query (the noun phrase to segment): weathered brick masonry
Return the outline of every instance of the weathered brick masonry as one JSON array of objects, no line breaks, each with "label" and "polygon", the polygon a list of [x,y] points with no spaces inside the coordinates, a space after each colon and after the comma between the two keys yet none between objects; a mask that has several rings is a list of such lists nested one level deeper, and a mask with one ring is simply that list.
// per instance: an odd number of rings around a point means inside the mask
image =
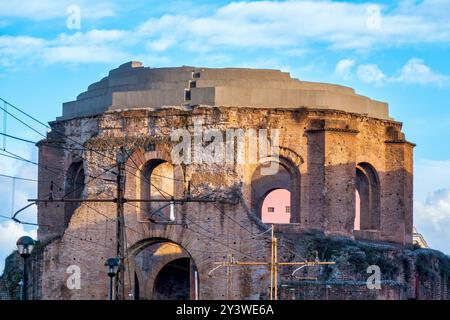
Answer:
[{"label": "weathered brick masonry", "polygon": [[[291,191],[292,211],[290,224],[277,226],[280,261],[296,261],[313,257],[314,251],[319,251],[319,258],[337,260],[336,266],[306,269],[302,274],[319,276],[319,282],[308,283],[291,276],[292,268],[283,269],[280,276],[280,298],[355,298],[368,299],[447,298],[448,276],[444,258],[431,254],[427,261],[435,261],[431,267],[422,261],[422,269],[418,271],[416,260],[427,254],[404,248],[412,243],[412,154],[414,145],[406,141],[399,122],[388,117],[387,105],[356,95],[351,88],[298,81],[279,71],[238,69],[200,69],[189,67],[155,69],[143,68],[137,63],[130,63],[112,71],[109,76],[92,86],[75,101],[65,104],[62,117],[51,123],[52,131],[39,144],[39,198],[54,197],[113,198],[116,193],[114,168],[116,151],[124,145],[131,156],[126,162],[126,198],[161,197],[148,182],[153,181],[176,198],[191,196],[218,199],[214,204],[189,202],[176,205],[176,224],[155,223],[148,219],[155,206],[136,203],[125,204],[127,254],[126,289],[129,298],[196,298],[195,278],[198,274],[198,298],[203,299],[267,298],[269,275],[265,268],[233,268],[231,282],[226,280],[225,267],[209,275],[215,261],[223,261],[230,253],[238,260],[270,260],[270,243],[266,225],[261,222],[259,212],[263,196],[275,188],[284,187]],[[104,263],[107,258],[115,256],[116,203],[42,203],[38,205],[39,239],[43,246],[37,268],[41,273],[33,280],[37,299],[106,299],[108,280]],[[204,129],[217,129],[224,133],[228,129],[280,129],[280,176],[260,176],[260,165],[248,163],[190,164],[174,164],[170,155],[175,142],[170,141],[170,133],[176,128],[187,128],[193,135],[195,123],[202,123]],[[381,264],[383,290],[369,290],[364,284],[368,264]],[[67,268],[75,264],[81,268],[81,290],[71,290],[66,286]],[[355,188],[361,195],[361,226],[355,231]],[[435,282],[428,282],[431,273],[437,275],[440,288],[434,288]],[[247,140],[244,149],[250,150]]]}]

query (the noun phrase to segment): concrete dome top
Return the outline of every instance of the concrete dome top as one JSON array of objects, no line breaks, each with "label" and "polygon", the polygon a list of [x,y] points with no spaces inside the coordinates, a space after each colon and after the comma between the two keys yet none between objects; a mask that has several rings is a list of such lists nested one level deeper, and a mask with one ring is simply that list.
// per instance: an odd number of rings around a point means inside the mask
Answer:
[{"label": "concrete dome top", "polygon": [[292,78],[289,73],[277,70],[263,69],[229,68],[200,68],[187,66],[177,67],[157,68],[143,67],[141,62],[132,61],[124,64],[110,71],[108,76],[90,85],[86,91],[78,95],[75,101],[63,103],[63,114],[58,120],[97,115],[110,110],[119,110],[145,108],[154,110],[166,107],[190,108],[197,105],[206,106],[224,106],[262,108],[298,108],[331,109],[363,114],[376,118],[389,119],[387,104],[359,95],[351,88],[338,85],[314,82],[307,82]]}]

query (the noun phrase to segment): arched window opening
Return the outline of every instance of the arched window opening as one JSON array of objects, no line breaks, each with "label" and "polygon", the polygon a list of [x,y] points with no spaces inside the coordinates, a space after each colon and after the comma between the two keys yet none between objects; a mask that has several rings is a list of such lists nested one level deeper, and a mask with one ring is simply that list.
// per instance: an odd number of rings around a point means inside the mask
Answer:
[{"label": "arched window opening", "polygon": [[[147,162],[142,171],[142,175],[139,180],[140,184],[140,192],[141,199],[171,199],[174,195],[174,172],[172,164],[160,159],[157,159]],[[147,217],[157,221],[168,221],[170,218],[170,207],[167,202],[154,202],[150,203],[141,203],[141,212]]]},{"label": "arched window opening", "polygon": [[262,207],[261,218],[263,223],[272,224],[285,224],[290,223],[291,213],[291,194],[289,190],[285,189],[275,189],[267,194],[263,201]]},{"label": "arched window opening", "polygon": [[[300,221],[300,174],[296,166],[284,158],[280,158],[280,162],[267,162],[257,167],[252,177],[251,188],[251,205],[252,209],[264,223],[273,224],[281,224],[296,223]],[[267,170],[269,168],[278,168],[275,171]]]},{"label": "arched window opening", "polygon": [[[82,162],[76,162],[72,163],[67,172],[66,178],[65,189],[65,198],[76,199],[81,199],[84,190],[85,182],[85,177],[84,170]],[[65,225],[67,226],[74,212],[81,204],[81,202],[67,202],[64,207],[65,209]]]},{"label": "arched window opening", "polygon": [[355,179],[355,230],[380,230],[380,188],[378,175],[373,167],[367,163],[361,163],[357,165]]}]

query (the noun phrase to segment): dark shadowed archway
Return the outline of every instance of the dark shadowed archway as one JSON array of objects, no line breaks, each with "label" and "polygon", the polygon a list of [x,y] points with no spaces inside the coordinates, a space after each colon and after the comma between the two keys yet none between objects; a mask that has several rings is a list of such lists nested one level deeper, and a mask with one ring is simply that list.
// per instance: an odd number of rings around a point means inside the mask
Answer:
[{"label": "dark shadowed archway", "polygon": [[190,267],[191,263],[189,258],[181,258],[172,261],[165,265],[159,272],[155,280],[153,290],[153,298],[157,300],[190,300]]},{"label": "dark shadowed archway", "polygon": [[147,300],[149,299],[158,300],[193,300],[198,298],[199,286],[198,273],[196,265],[190,254],[180,245],[167,239],[156,238],[146,240],[134,253],[133,266],[135,274],[134,288],[135,298]]},{"label": "dark shadowed archway", "polygon": [[[78,161],[71,164],[66,174],[65,189],[64,197],[75,199],[81,199],[84,189],[85,179],[85,175],[82,161]],[[71,218],[76,209],[81,205],[81,202],[65,202],[64,205],[64,222],[66,227],[69,223]]]},{"label": "dark shadowed archway", "polygon": [[378,175],[374,167],[367,163],[359,163],[356,168],[355,183],[355,221],[359,222],[355,224],[355,231],[359,226],[359,230],[380,230],[380,185]]}]

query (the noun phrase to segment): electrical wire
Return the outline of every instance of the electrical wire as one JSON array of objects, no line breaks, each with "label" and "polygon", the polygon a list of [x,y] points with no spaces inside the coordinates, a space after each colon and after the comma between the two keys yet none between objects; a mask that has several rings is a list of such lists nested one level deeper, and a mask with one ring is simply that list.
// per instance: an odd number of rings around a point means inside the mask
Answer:
[{"label": "electrical wire", "polygon": [[[218,210],[225,216],[237,224],[243,229],[250,233],[253,237],[256,237],[266,233],[269,229],[259,234],[253,234],[253,232],[242,225],[227,214],[213,202],[214,207]],[[11,106],[23,114],[47,128],[51,128],[49,126],[40,121],[8,102],[1,98],[0,99],[4,102]],[[35,129],[21,120],[16,117],[4,108],[0,107],[1,111],[2,110],[27,127],[33,131],[39,134],[44,137],[46,137]],[[105,157],[108,157],[102,154],[97,150],[91,150],[83,147],[82,145],[83,149],[77,149],[77,151],[87,151],[87,150],[95,152]],[[28,160],[14,154],[11,158],[13,158],[29,162],[35,164],[37,164],[33,162]],[[210,232],[209,230],[205,229],[200,225],[186,217],[191,223],[197,225],[205,231]],[[137,165],[134,160],[131,156],[130,158],[138,170],[142,173],[141,169]],[[66,139],[73,141],[77,144],[81,144],[77,141],[74,140],[69,137],[65,136]],[[147,180],[142,180],[142,178],[137,176],[133,173],[130,173],[142,181],[149,183]],[[54,132],[61,135],[61,133],[53,129]],[[34,142],[28,140],[24,142],[28,142],[32,143]],[[198,188],[193,184],[194,188],[198,190]],[[72,148],[62,147],[66,149],[70,149]],[[212,240],[215,239],[205,236]],[[15,138],[22,139],[17,137],[11,137]],[[45,169],[48,170],[47,166]],[[161,194],[163,192],[159,191]],[[166,192],[167,196],[169,194]]]},{"label": "electrical wire", "polygon": [[13,176],[2,174],[0,174],[0,177],[2,177],[18,180],[29,181],[34,182],[38,182],[38,180],[29,178],[25,178],[21,177]]}]

